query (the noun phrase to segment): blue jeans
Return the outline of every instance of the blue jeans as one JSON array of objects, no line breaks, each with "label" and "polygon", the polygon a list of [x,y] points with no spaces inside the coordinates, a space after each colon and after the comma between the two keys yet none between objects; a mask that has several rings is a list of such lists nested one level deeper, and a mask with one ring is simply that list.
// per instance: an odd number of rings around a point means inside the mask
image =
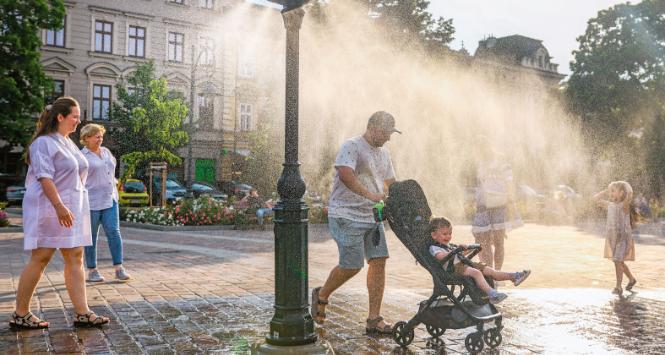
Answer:
[{"label": "blue jeans", "polygon": [[92,245],[84,247],[86,267],[92,269],[97,267],[97,239],[100,223],[104,229],[114,265],[122,264],[123,260],[123,253],[122,240],[119,227],[119,210],[117,202],[114,201],[112,207],[101,210],[91,210],[92,241]]},{"label": "blue jeans", "polygon": [[256,212],[258,222],[259,226],[263,224],[264,216],[272,216],[274,212],[273,211],[271,208],[258,208]]}]

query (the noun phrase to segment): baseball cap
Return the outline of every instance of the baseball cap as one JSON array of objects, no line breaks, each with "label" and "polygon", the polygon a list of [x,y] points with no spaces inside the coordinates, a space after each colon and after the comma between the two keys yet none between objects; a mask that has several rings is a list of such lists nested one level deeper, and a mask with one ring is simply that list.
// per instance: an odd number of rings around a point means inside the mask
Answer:
[{"label": "baseball cap", "polygon": [[402,132],[395,128],[395,120],[393,116],[389,113],[384,111],[378,111],[371,115],[368,122],[368,126],[374,126],[382,129],[387,132],[396,132],[401,134]]}]

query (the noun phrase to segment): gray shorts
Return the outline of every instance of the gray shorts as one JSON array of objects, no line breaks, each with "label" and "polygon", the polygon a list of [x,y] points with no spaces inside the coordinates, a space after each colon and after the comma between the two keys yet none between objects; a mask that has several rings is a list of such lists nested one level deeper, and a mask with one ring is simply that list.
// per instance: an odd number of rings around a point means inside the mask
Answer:
[{"label": "gray shorts", "polygon": [[372,232],[365,236],[366,232],[375,228],[376,223],[370,223],[356,222],[348,219],[329,217],[329,226],[330,232],[338,247],[339,253],[339,260],[338,267],[345,269],[361,269],[364,265],[364,259],[368,260],[376,258],[389,257],[388,252],[383,224],[379,225],[380,239],[379,244],[375,246],[372,240]]}]

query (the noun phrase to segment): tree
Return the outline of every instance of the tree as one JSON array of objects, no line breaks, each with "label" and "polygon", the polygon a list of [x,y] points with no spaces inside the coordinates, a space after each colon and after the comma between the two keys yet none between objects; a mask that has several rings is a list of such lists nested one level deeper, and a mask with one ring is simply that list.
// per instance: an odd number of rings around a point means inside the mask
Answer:
[{"label": "tree", "polygon": [[577,39],[580,45],[578,50],[574,51],[574,60],[571,64],[572,73],[568,84],[567,95],[570,100],[572,109],[581,116],[588,129],[605,137],[616,134],[624,137],[632,130],[643,124],[642,115],[651,116],[665,99],[665,2],[657,0],[645,0],[638,4],[620,4],[599,12],[597,17],[589,20],[585,34]]},{"label": "tree", "polygon": [[663,174],[662,147],[665,143],[665,137],[662,133],[663,128],[661,108],[665,100],[665,3],[661,0],[645,0],[637,4],[620,4],[599,12],[598,16],[589,20],[585,34],[578,38],[579,49],[574,52],[574,60],[571,64],[572,73],[567,85],[566,94],[571,110],[581,118],[584,132],[590,142],[595,160],[611,162],[611,173],[614,179],[619,177],[638,182],[637,188],[645,188],[655,192],[661,189],[662,181],[658,182],[658,176]]},{"label": "tree", "polygon": [[[445,19],[441,17],[435,19],[427,9],[430,3],[426,0],[355,0],[360,4],[363,11],[367,10],[368,17],[376,21],[376,23],[386,29],[386,33],[391,40],[401,47],[418,45],[427,50],[429,54],[436,55],[440,54],[448,49],[448,45],[454,38],[455,30],[451,19]],[[324,0],[312,1],[308,16],[312,17],[316,22],[325,26],[328,22],[330,15],[327,10],[328,1]]]},{"label": "tree", "polygon": [[127,79],[127,83],[121,82],[116,85],[118,100],[113,104],[111,112],[112,119],[118,123],[119,129],[112,130],[110,134],[117,147],[117,153],[128,166],[122,178],[133,175],[135,170],[145,163],[153,161],[165,161],[170,165],[181,165],[181,159],[177,154],[177,149],[185,145],[189,138],[187,133],[183,128],[183,122],[187,115],[188,107],[182,99],[168,92],[166,78],[154,79],[154,64],[150,62],[145,64],[138,65],[136,71]]},{"label": "tree", "polygon": [[39,34],[40,29],[57,29],[63,26],[65,11],[63,0],[0,0],[0,70],[0,139],[7,141],[10,147],[16,144],[26,145],[30,137],[30,131],[34,128],[35,114],[43,110],[44,104],[44,96],[52,90],[53,82],[46,76],[40,63],[40,48],[42,44]]},{"label": "tree", "polygon": [[393,40],[402,45],[407,46],[415,39],[427,49],[430,51],[437,51],[448,48],[448,44],[452,41],[455,30],[452,23],[452,19],[445,19],[441,17],[434,19],[431,13],[427,9],[429,6],[430,2],[426,0],[370,0],[369,3],[371,15],[376,17],[377,21],[388,30]]},{"label": "tree", "polygon": [[248,183],[257,189],[259,193],[267,197],[277,189],[277,182],[282,172],[283,152],[283,139],[276,137],[275,130],[265,124],[261,124],[256,130],[250,132],[248,135],[249,146],[251,153],[246,159],[243,171],[243,179]]}]

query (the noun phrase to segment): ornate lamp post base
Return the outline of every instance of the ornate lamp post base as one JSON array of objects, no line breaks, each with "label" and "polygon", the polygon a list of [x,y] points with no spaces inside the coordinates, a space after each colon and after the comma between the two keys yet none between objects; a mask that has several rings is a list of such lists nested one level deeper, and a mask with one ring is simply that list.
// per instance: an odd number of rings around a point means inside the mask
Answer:
[{"label": "ornate lamp post base", "polygon": [[334,351],[331,345],[326,340],[319,340],[316,342],[311,344],[296,346],[281,346],[273,345],[263,342],[253,344],[251,351],[251,355],[270,355],[274,354],[287,355],[335,355]]}]

